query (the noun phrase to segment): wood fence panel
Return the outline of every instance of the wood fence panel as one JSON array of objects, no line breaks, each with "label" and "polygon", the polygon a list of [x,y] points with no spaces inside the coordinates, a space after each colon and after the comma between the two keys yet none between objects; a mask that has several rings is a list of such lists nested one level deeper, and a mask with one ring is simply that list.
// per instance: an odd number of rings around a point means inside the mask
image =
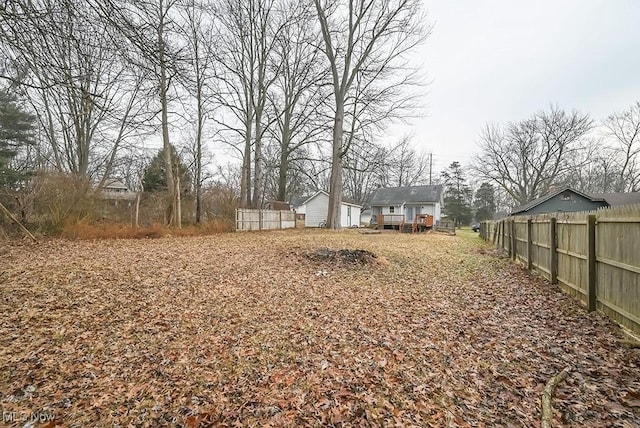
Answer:
[{"label": "wood fence panel", "polygon": [[550,255],[551,241],[549,224],[550,220],[550,216],[538,216],[533,218],[532,219],[532,261],[533,267],[545,277],[551,281],[551,259]]},{"label": "wood fence panel", "polygon": [[528,255],[527,252],[528,247],[527,242],[527,221],[526,217],[515,217],[514,222],[514,243],[515,259],[526,263]]},{"label": "wood fence panel", "polygon": [[588,248],[587,237],[587,222],[585,213],[566,215],[558,217],[556,226],[557,234],[557,280],[563,290],[586,305],[587,304],[588,274],[587,252]]},{"label": "wood fence panel", "polygon": [[[582,302],[587,308],[590,301],[593,307],[628,328],[640,333],[640,205],[600,209],[596,212],[566,213],[556,213],[533,216],[510,217],[497,222],[487,222],[486,230],[496,230],[496,247],[505,250],[515,259],[519,259],[528,266],[531,257],[531,267],[546,276],[553,283],[555,279],[563,290]],[[591,226],[595,233],[589,234],[589,215],[596,217]],[[589,295],[590,278],[595,280],[590,300]],[[595,263],[591,265],[591,276],[589,261],[590,252]],[[484,239],[489,240],[495,235],[486,235]]]},{"label": "wood fence panel", "polygon": [[295,212],[289,211],[263,210],[247,209],[236,209],[236,231],[274,230],[290,228],[295,228]]},{"label": "wood fence panel", "polygon": [[601,210],[597,214],[596,241],[596,281],[597,309],[629,328],[640,331],[640,206],[627,206]]}]

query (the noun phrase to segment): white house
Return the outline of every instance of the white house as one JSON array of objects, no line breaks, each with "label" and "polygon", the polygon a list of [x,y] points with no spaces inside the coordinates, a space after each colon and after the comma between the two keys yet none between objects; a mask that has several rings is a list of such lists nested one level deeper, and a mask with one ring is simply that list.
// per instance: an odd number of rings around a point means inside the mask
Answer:
[{"label": "white house", "polygon": [[433,216],[434,222],[440,220],[443,201],[443,190],[441,185],[425,185],[423,186],[391,187],[387,188],[378,188],[373,194],[370,201],[372,219],[375,223],[377,215],[382,214],[393,214],[404,215],[405,221],[412,222],[416,215],[421,214],[429,214]]},{"label": "white house", "polygon": [[[291,200],[291,203],[296,214],[305,214],[305,227],[318,227],[322,224],[326,223],[329,203],[329,194],[324,191],[320,190],[310,196],[305,196]],[[360,222],[360,218],[361,206],[357,204],[343,200],[341,204],[341,227],[359,226]]]}]

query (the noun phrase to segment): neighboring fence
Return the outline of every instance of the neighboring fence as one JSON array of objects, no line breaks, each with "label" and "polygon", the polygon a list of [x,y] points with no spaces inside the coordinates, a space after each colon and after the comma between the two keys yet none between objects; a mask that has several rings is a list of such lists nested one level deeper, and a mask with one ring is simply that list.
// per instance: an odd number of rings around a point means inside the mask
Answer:
[{"label": "neighboring fence", "polygon": [[456,229],[454,220],[444,220],[440,219],[442,220],[438,220],[434,226],[434,230],[438,232],[446,232],[451,234],[455,234]]},{"label": "neighboring fence", "polygon": [[295,212],[291,211],[260,210],[252,209],[236,209],[236,231],[271,230],[279,229],[296,228],[296,223]]},{"label": "neighboring fence", "polygon": [[482,222],[480,233],[482,238],[507,251],[511,258],[523,261],[529,269],[537,270],[554,284],[558,283],[564,291],[578,299],[590,310],[599,310],[626,327],[640,333],[640,204],[600,209],[592,212],[568,213],[557,213],[532,216],[517,216],[494,222]]}]

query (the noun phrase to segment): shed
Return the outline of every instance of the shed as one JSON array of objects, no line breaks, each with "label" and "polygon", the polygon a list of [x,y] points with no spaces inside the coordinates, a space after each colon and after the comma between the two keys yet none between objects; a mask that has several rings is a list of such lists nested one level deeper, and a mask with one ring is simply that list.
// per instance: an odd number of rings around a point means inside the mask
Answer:
[{"label": "shed", "polygon": [[[329,203],[329,194],[322,190],[320,190],[311,195],[292,199],[292,204],[297,215],[301,213],[305,214],[305,227],[318,227],[322,224],[326,223]],[[346,227],[359,226],[360,222],[360,213],[362,206],[349,201],[343,200],[341,204],[341,226]]]}]

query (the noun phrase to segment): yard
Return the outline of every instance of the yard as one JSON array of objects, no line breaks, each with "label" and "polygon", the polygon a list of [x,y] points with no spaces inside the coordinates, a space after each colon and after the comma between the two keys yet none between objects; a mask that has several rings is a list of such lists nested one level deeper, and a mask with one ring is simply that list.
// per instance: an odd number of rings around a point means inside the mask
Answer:
[{"label": "yard", "polygon": [[[421,235],[297,230],[289,231],[229,234],[208,237],[89,241],[51,241],[0,246],[0,406],[6,425],[24,426],[21,415],[57,418],[47,426],[265,426],[540,426],[540,398],[547,381],[566,367],[572,367],[568,378],[558,386],[553,402],[557,426],[640,426],[640,349],[631,344],[614,324],[598,313],[587,314],[570,297],[501,257],[469,231],[454,237],[430,233]],[[326,249],[366,250],[372,253],[346,252],[337,264]]]}]

